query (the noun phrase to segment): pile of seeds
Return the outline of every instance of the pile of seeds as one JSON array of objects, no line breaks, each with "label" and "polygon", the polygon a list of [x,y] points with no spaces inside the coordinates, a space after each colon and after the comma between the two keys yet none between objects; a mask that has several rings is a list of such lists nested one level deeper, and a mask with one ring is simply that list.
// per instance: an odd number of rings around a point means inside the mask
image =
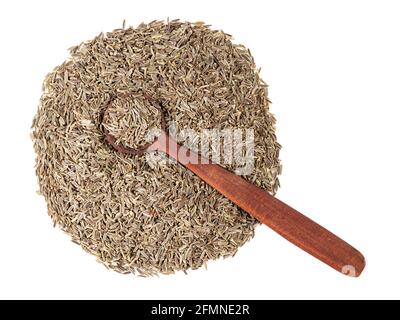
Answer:
[{"label": "pile of seeds", "polygon": [[[250,52],[241,45],[233,44],[230,36],[220,31],[215,31],[202,23],[184,23],[177,21],[158,21],[133,28],[116,29],[70,49],[71,58],[53,70],[45,79],[44,90],[34,122],[32,135],[37,156],[36,170],[41,192],[46,200],[50,217],[80,245],[108,267],[123,273],[136,272],[144,276],[202,267],[207,260],[234,255],[238,248],[253,236],[256,221],[180,165],[175,163],[160,163],[150,166],[145,156],[124,155],[117,152],[105,142],[101,124],[103,113],[110,104],[116,110],[105,125],[124,143],[134,147],[146,130],[153,125],[135,105],[118,104],[118,96],[127,94],[134,95],[139,102],[149,96],[158,101],[165,117],[167,126],[174,122],[179,130],[189,128],[198,131],[202,129],[254,128],[254,171],[245,178],[272,193],[277,190],[280,167],[278,156],[280,147],[275,138],[274,118],[269,112],[266,84],[260,78]],[[125,131],[117,129],[124,127],[128,123],[135,122],[135,134],[127,136]],[[120,110],[126,110],[128,116],[120,118]],[[231,170],[235,165],[224,165]]]}]

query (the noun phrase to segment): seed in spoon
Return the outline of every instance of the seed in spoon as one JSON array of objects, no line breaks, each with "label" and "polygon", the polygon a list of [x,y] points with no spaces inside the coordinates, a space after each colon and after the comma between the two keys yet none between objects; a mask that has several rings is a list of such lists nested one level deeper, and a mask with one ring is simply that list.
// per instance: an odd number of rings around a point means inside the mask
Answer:
[{"label": "seed in spoon", "polygon": [[151,100],[143,97],[127,95],[116,97],[105,110],[102,123],[105,130],[107,139],[114,147],[119,146],[119,151],[126,153],[130,153],[123,150],[138,150],[137,154],[150,143],[149,138],[151,137],[151,133],[161,129],[163,122],[161,108]]}]

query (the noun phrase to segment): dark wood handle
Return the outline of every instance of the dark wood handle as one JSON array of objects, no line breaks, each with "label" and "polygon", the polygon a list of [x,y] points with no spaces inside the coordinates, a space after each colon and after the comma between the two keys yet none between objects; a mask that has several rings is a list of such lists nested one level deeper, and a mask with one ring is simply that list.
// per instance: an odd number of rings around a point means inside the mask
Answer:
[{"label": "dark wood handle", "polygon": [[[196,153],[179,144],[164,134],[151,148],[160,150],[174,158],[230,200],[262,223],[266,225],[291,242],[302,249],[338,271],[350,276],[356,277],[360,275],[365,266],[365,260],[362,254],[350,245],[329,231],[260,188],[248,182],[242,178],[216,164],[205,164],[208,160],[203,158]],[[168,140],[166,144],[164,139]]]}]

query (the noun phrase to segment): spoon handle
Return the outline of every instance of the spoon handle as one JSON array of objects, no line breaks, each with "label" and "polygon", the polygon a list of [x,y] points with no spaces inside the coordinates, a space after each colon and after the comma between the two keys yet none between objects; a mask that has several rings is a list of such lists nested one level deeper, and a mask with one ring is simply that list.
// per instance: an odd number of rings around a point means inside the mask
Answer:
[{"label": "spoon handle", "polygon": [[[165,134],[152,148],[162,151],[174,158],[195,174],[238,206],[262,223],[268,226],[289,241],[336,270],[350,276],[356,277],[360,275],[365,266],[365,260],[362,254],[350,245],[326,229],[260,188],[231,172],[216,164],[211,163],[200,155],[181,145]],[[164,139],[168,140],[166,144]]]}]

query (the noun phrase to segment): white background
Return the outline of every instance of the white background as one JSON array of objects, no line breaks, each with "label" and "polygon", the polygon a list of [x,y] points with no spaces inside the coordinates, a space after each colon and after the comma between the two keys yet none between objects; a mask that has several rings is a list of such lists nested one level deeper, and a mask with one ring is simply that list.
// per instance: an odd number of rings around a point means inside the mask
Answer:
[{"label": "white background", "polygon": [[[400,274],[399,150],[400,82],[399,1],[215,1],[76,1],[63,1],[0,1],[0,14],[1,161],[0,170],[0,298],[126,298],[130,299],[187,298],[229,299],[312,298],[399,298]],[[306,254],[263,226],[258,227],[255,238],[240,249],[236,257],[209,263],[208,268],[174,275],[149,278],[122,275],[107,270],[79,247],[71,243],[68,236],[53,227],[47,214],[44,199],[35,193],[38,187],[34,170],[34,153],[29,135],[30,127],[41,93],[41,84],[47,72],[67,58],[67,49],[102,32],[121,27],[124,18],[130,26],[168,17],[192,21],[204,21],[233,35],[237,41],[250,48],[270,88],[271,110],[277,116],[278,138],[283,147],[281,157],[284,168],[278,197],[305,213],[355,246],[366,255],[368,266],[359,279],[345,277]]]}]

